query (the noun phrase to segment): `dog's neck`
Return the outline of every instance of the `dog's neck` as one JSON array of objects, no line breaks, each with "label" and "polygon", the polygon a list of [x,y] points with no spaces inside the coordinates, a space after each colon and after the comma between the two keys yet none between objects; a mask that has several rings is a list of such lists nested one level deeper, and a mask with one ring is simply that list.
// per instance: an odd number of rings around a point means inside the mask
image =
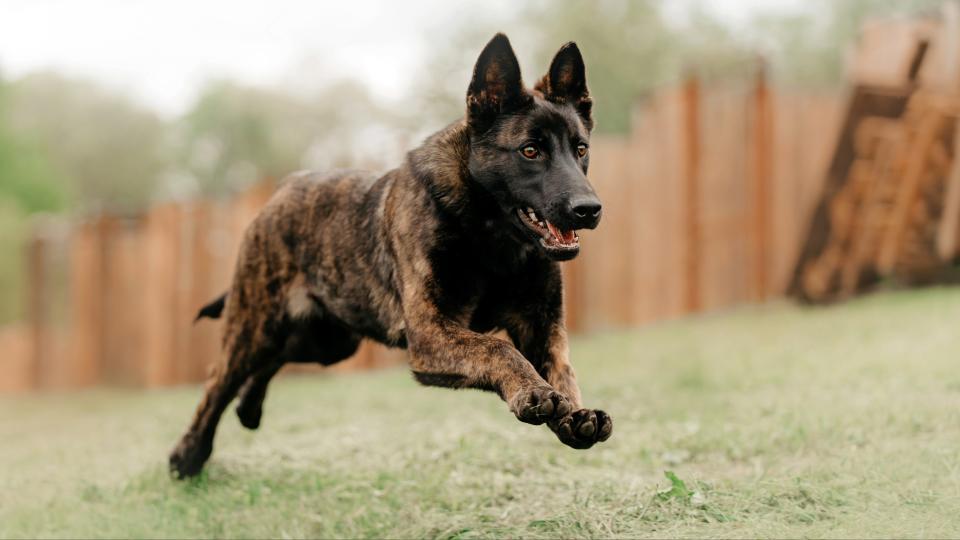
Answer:
[{"label": "dog's neck", "polygon": [[423,144],[408,154],[408,164],[414,177],[424,185],[440,209],[448,214],[463,215],[470,198],[470,191],[468,166],[469,154],[469,132],[466,122],[462,119],[429,136]]},{"label": "dog's neck", "polygon": [[471,243],[479,243],[482,252],[491,254],[495,252],[508,259],[524,260],[534,251],[513,226],[505,221],[505,217],[492,196],[471,179],[468,168],[470,153],[470,132],[466,121],[461,119],[427,138],[422,145],[408,153],[407,166],[414,177],[423,185],[440,212],[456,223],[459,229],[471,232],[468,236]]}]

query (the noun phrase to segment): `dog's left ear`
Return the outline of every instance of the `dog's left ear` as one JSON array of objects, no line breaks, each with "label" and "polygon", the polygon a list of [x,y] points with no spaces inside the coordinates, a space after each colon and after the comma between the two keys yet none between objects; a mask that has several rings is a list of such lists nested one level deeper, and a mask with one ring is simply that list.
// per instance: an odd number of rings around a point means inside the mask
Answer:
[{"label": "dog's left ear", "polygon": [[583,120],[587,129],[592,129],[593,125],[592,114],[592,102],[586,82],[585,65],[580,50],[574,42],[568,42],[560,48],[552,61],[548,73],[536,84],[535,89],[541,92],[548,101],[560,104],[570,103],[575,107]]}]

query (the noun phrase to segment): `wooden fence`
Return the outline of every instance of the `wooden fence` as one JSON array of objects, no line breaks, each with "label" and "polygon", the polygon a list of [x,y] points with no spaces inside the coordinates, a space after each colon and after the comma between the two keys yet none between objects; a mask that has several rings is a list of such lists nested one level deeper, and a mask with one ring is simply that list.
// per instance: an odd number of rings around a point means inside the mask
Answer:
[{"label": "wooden fence", "polygon": [[604,203],[604,221],[597,231],[583,234],[583,254],[569,265],[569,321],[576,330],[638,325],[694,312],[715,310],[746,302],[757,302],[785,293],[813,206],[819,195],[837,131],[843,102],[838,94],[803,94],[769,89],[762,78],[754,82],[704,89],[693,79],[680,89],[658,94],[638,108],[630,137],[595,140],[591,146],[591,177]]},{"label": "wooden fence", "polygon": [[[604,218],[599,230],[584,233],[581,257],[566,265],[569,327],[576,332],[628,326],[765,299],[784,293],[814,203],[821,190],[825,167],[838,129],[841,101],[836,94],[813,95],[770,89],[762,77],[704,88],[695,80],[653,96],[636,108],[633,133],[625,137],[594,137],[589,175],[604,203]],[[265,182],[228,201],[192,201],[162,204],[137,217],[100,216],[73,224],[41,223],[27,248],[29,265],[27,294],[29,310],[25,323],[0,332],[0,361],[5,373],[0,391],[76,387],[102,383],[137,386],[159,386],[202,380],[208,364],[219,355],[220,322],[191,323],[198,307],[227,288],[241,233],[274,190],[273,182]],[[336,369],[367,368],[403,359],[402,354],[366,344],[354,358]]]}]

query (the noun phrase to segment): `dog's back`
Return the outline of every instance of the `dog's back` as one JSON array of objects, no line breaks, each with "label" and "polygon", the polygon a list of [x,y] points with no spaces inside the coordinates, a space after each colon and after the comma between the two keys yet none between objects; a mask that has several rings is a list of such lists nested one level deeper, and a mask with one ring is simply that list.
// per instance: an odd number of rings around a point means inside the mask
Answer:
[{"label": "dog's back", "polygon": [[289,176],[246,231],[241,247],[227,304],[227,334],[244,331],[248,324],[243,320],[267,318],[292,323],[313,319],[325,319],[343,324],[368,337],[393,345],[403,339],[396,329],[401,316],[393,300],[396,294],[389,282],[391,265],[383,234],[381,220],[390,177],[377,178],[373,173],[350,170],[326,173],[302,172]]}]

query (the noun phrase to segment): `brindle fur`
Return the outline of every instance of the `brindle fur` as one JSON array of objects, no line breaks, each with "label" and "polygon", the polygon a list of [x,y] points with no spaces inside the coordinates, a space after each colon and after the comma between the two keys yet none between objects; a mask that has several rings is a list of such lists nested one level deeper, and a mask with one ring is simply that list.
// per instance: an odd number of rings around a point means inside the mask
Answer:
[{"label": "brindle fur", "polygon": [[[557,260],[576,254],[552,254],[535,243],[509,209],[519,195],[565,230],[596,226],[600,205],[586,179],[588,156],[575,158],[565,146],[568,136],[586,140],[593,126],[581,55],[572,42],[560,50],[548,73],[531,92],[523,87],[515,56],[505,36],[498,34],[480,55],[468,93],[466,117],[430,137],[397,168],[378,178],[366,172],[297,173],[288,179],[246,231],[229,292],[202,309],[199,316],[217,317],[225,310],[224,358],[213,370],[192,423],[170,456],[170,468],[179,478],[198,474],[211,453],[216,426],[230,401],[239,394],[238,416],[245,427],[258,428],[268,382],[286,362],[317,362],[328,366],[350,356],[363,338],[409,350],[412,373],[421,384],[495,391],[522,422],[548,425],[565,445],[584,449],[611,436],[612,420],[602,411],[584,408],[568,355],[564,325],[561,273]],[[549,162],[527,163],[517,157],[516,146],[533,131],[557,143]],[[587,221],[567,209],[576,197],[597,203]],[[514,345],[488,334],[497,329],[506,330]]]}]

